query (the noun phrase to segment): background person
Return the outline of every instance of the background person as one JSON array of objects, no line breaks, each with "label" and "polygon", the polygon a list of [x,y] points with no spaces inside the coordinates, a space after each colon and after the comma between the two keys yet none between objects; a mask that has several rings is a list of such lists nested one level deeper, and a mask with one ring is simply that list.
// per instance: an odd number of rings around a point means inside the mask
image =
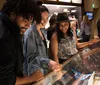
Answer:
[{"label": "background person", "polygon": [[91,24],[89,20],[87,15],[84,15],[83,18],[83,20],[81,24],[80,35],[82,38],[82,42],[86,42],[90,40],[91,32]]}]

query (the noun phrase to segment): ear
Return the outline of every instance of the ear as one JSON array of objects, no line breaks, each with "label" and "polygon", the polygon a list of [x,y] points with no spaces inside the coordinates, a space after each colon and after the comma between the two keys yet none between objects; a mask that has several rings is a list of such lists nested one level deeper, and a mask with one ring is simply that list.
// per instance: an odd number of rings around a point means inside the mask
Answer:
[{"label": "ear", "polygon": [[10,16],[11,21],[14,21],[16,17],[16,15],[13,11],[12,13],[11,11]]}]

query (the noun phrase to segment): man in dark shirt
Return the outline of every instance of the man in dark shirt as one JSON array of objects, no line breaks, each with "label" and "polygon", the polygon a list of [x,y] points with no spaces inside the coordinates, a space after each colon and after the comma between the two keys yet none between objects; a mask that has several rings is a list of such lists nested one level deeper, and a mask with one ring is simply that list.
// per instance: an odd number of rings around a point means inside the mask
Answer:
[{"label": "man in dark shirt", "polygon": [[33,74],[28,77],[23,75],[23,68],[22,70],[23,62],[23,54],[21,42],[20,35],[20,28],[24,28],[25,29],[30,27],[30,25],[33,21],[33,19],[38,23],[40,23],[41,17],[40,11],[37,5],[31,0],[7,0],[4,5],[1,11],[0,16],[0,85],[20,85],[24,84],[24,85],[28,83],[32,83],[32,82],[40,80],[43,76],[41,72],[39,71],[34,72]]}]

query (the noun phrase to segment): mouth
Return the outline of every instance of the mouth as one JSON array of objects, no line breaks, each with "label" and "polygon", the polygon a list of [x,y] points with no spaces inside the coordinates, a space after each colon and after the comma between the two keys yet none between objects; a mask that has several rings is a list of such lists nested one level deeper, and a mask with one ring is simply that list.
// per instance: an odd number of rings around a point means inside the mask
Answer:
[{"label": "mouth", "polygon": [[41,24],[44,28],[45,25],[42,23]]},{"label": "mouth", "polygon": [[22,28],[20,29],[21,33],[23,33],[28,29],[26,28]]},{"label": "mouth", "polygon": [[23,28],[22,26],[21,30],[26,30],[28,28]]}]

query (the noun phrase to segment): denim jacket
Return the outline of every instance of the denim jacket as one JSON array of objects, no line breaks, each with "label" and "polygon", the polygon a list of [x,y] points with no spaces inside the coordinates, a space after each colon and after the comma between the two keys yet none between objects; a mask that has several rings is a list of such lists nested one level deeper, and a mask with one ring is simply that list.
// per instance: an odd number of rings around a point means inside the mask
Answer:
[{"label": "denim jacket", "polygon": [[23,67],[24,73],[24,74],[29,75],[33,73],[35,71],[39,69],[44,73],[46,73],[48,69],[48,65],[49,61],[47,54],[46,47],[36,28],[34,24],[31,26],[32,27],[28,29],[25,33],[23,37],[24,37],[23,40],[23,46],[24,60],[24,64],[23,65],[24,69]]}]

